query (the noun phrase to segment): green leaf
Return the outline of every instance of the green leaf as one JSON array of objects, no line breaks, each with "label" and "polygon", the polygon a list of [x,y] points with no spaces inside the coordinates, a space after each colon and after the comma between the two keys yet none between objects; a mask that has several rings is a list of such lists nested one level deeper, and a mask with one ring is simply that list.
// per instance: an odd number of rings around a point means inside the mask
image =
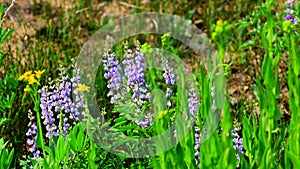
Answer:
[{"label": "green leaf", "polygon": [[118,118],[117,118],[113,121],[116,123],[126,121],[128,120],[124,117],[120,117]]},{"label": "green leaf", "polygon": [[122,122],[116,123],[113,127],[113,128],[117,128],[129,122],[125,121],[120,121]]},{"label": "green leaf", "polygon": [[95,163],[96,154],[95,149],[95,144],[91,139],[90,143],[90,147],[88,151],[88,168],[95,169],[93,168],[97,168],[97,167]]},{"label": "green leaf", "polygon": [[7,169],[9,169],[10,166],[13,158],[14,152],[14,148],[13,148],[10,153],[7,160]]},{"label": "green leaf", "polygon": [[36,142],[36,146],[42,148],[43,145],[42,140],[43,140],[42,137],[44,137],[40,135],[41,131],[40,133],[41,130],[39,126],[37,126],[37,134],[36,132],[37,137]]},{"label": "green leaf", "polygon": [[254,45],[253,40],[252,42],[251,40],[241,45],[240,48],[242,50],[246,48],[250,47]]},{"label": "green leaf", "polygon": [[14,31],[14,29],[5,29],[3,33],[0,38],[0,43],[3,43]]},{"label": "green leaf", "polygon": [[252,150],[251,148],[252,142],[251,144],[252,136],[252,132],[251,134],[252,129],[251,129],[249,120],[248,119],[244,117],[243,120],[243,131],[242,129],[243,140],[244,150],[245,148],[246,152],[250,152],[250,154]]},{"label": "green leaf", "polygon": [[67,152],[67,144],[64,140],[63,136],[59,136],[57,143],[57,145],[55,151],[55,159],[59,161],[63,161],[64,158]]},{"label": "green leaf", "polygon": [[7,151],[5,148],[4,151],[1,152],[1,158],[0,162],[1,160],[0,164],[1,162],[1,167],[0,168],[6,168],[6,166],[7,154],[8,156]]},{"label": "green leaf", "polygon": [[5,8],[4,4],[1,4],[0,9],[0,15],[1,17]]},{"label": "green leaf", "polygon": [[0,126],[3,126],[7,124],[10,120],[9,118],[1,118],[0,121]]},{"label": "green leaf", "polygon": [[229,147],[227,148],[226,149],[223,156],[222,163],[222,167],[224,168],[228,168],[228,163],[230,160],[230,148]]},{"label": "green leaf", "polygon": [[84,149],[85,144],[84,143],[85,136],[84,135],[84,131],[81,127],[80,129],[77,137],[76,146],[77,144],[77,151],[80,151],[83,147]]},{"label": "green leaf", "polygon": [[292,161],[293,167],[294,168],[300,168],[300,157],[293,153],[294,152],[288,151],[287,154],[291,161]]}]

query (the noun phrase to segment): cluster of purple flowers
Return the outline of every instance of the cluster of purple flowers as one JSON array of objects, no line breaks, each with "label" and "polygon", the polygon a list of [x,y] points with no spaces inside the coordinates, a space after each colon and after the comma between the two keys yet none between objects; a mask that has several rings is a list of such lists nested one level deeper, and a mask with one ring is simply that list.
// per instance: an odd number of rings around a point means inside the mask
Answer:
[{"label": "cluster of purple flowers", "polygon": [[[79,87],[80,83],[80,74],[79,76],[80,70],[78,69],[73,69],[73,75],[74,75],[70,80],[70,81],[72,84],[72,89],[76,89],[74,90],[73,91],[73,102],[71,111],[72,115],[71,114],[70,119],[73,119],[78,122],[80,114],[83,118],[87,117],[88,112],[86,103],[84,101],[84,93],[76,90]],[[75,103],[75,108],[74,106]]]},{"label": "cluster of purple flowers", "polygon": [[[143,74],[144,66],[144,57],[141,52],[139,46],[137,46],[135,51],[134,52],[130,49],[125,50],[125,58],[122,63],[125,67],[124,72],[127,78],[127,84],[132,91],[133,91],[132,100],[134,104],[138,107],[137,111],[140,112],[140,107],[144,104],[146,100],[150,98],[147,87],[145,83],[144,72]],[[126,46],[125,49],[127,48]]]},{"label": "cluster of purple flowers", "polygon": [[37,135],[37,128],[35,120],[34,122],[35,117],[32,112],[33,111],[29,110],[28,118],[30,119],[28,131],[27,130],[26,136],[28,137],[27,139],[27,143],[29,146],[30,147],[29,150],[33,155],[33,159],[36,159],[40,157],[40,152],[37,147],[36,145]]},{"label": "cluster of purple flowers", "polygon": [[[197,111],[199,102],[198,93],[196,89],[198,89],[194,86],[190,88],[188,92],[188,104],[190,119],[194,122],[196,119],[195,118]],[[188,120],[188,116],[187,115],[186,120]]]},{"label": "cluster of purple flowers", "polygon": [[[50,138],[52,136],[58,136],[60,133],[66,136],[71,128],[79,119],[79,115],[86,116],[86,111],[85,113],[87,107],[84,101],[84,97],[83,93],[75,90],[79,85],[80,81],[79,70],[74,70],[74,76],[75,77],[71,78],[67,75],[65,70],[61,67],[60,79],[57,80],[57,82],[50,80],[49,84],[44,86],[37,91],[40,95],[40,103],[42,123],[45,127],[46,131],[46,138]],[[37,130],[36,122],[33,122],[34,117],[31,113],[29,117],[30,120],[28,132],[26,134],[28,137],[27,144],[31,147],[29,151],[33,153],[34,157],[39,157],[39,152],[36,147],[36,128]],[[74,94],[72,99],[72,89]]]},{"label": "cluster of purple flowers", "polygon": [[[122,66],[124,66],[124,72],[125,76],[122,76],[121,72],[122,70],[119,60],[115,59],[116,55],[115,53],[110,53],[109,54],[110,50],[106,50],[104,54],[103,61],[102,60],[105,72],[104,76],[108,81],[107,89],[111,89],[110,90],[107,97],[111,97],[111,102],[112,104],[119,100],[126,100],[129,93],[131,94],[131,98],[129,98],[132,102],[132,106],[136,107],[136,112],[141,113],[141,108],[149,98],[150,100],[150,95],[148,91],[148,87],[145,83],[144,72],[143,74],[144,66],[144,57],[141,52],[139,44],[134,51],[128,48],[126,43],[124,47],[125,49],[124,54],[125,58],[122,62]],[[136,120],[135,123],[140,126],[145,127],[149,126],[151,123],[148,117],[146,115],[146,120],[142,121]],[[126,81],[126,86],[122,83]]]},{"label": "cluster of purple flowers", "polygon": [[109,81],[107,87],[110,90],[107,96],[110,97],[111,97],[111,101],[110,101],[112,104],[117,100],[121,99],[121,95],[120,90],[122,80],[122,76],[120,72],[121,70],[121,68],[119,64],[119,61],[114,59],[116,55],[115,53],[109,54],[109,50],[104,53],[103,63],[104,69],[106,72],[104,75],[105,78],[110,80]]},{"label": "cluster of purple flowers", "polygon": [[55,136],[57,136],[58,133],[56,132],[57,128],[55,121],[54,114],[52,110],[52,105],[55,105],[51,103],[50,96],[52,96],[51,99],[52,99],[55,97],[59,97],[57,92],[52,92],[54,93],[48,92],[49,87],[47,86],[43,86],[42,89],[39,90],[40,96],[41,94],[40,103],[40,107],[42,111],[42,119],[44,120],[43,123],[45,125],[46,129],[46,137],[49,138],[51,134]]},{"label": "cluster of purple flowers", "polygon": [[[243,139],[239,136],[237,132],[239,130],[236,128],[234,128],[234,131],[232,133],[233,138],[234,146],[233,145],[234,150],[238,150],[241,154],[244,154],[243,143]],[[236,153],[236,157],[239,162],[240,162],[240,157],[238,153]]]},{"label": "cluster of purple flowers", "polygon": [[165,83],[170,85],[174,85],[176,81],[175,79],[175,75],[173,73],[173,69],[169,64],[167,60],[165,60],[164,67],[165,74],[164,72],[163,76],[165,79]]},{"label": "cluster of purple flowers", "polygon": [[200,145],[201,137],[200,128],[196,126],[194,127],[195,131],[195,146],[194,148],[196,153],[195,154],[195,160],[196,164],[198,167],[199,169],[200,167]]},{"label": "cluster of purple flowers", "polygon": [[[170,65],[168,60],[164,58],[162,58],[163,66],[164,71],[163,76],[165,80],[165,84],[167,85],[174,85],[176,83],[176,79],[175,79],[176,77],[174,73],[173,67]],[[168,86],[166,92],[166,98],[170,98],[172,91],[172,89]],[[169,100],[167,104],[169,105],[167,106],[171,106],[171,101]]]},{"label": "cluster of purple flowers", "polygon": [[[194,147],[195,151],[195,155],[194,153],[196,165],[200,168],[200,138],[201,140],[200,133],[200,128],[198,127],[197,118],[196,114],[198,109],[199,103],[199,99],[197,89],[195,85],[193,84],[191,88],[189,88],[188,95],[188,100],[189,116],[188,116],[187,115],[186,120],[188,120],[188,118],[190,116],[191,121],[194,123],[195,135],[195,145]],[[189,127],[188,125],[187,127]]]},{"label": "cluster of purple flowers", "polygon": [[[110,89],[108,96],[111,97],[111,103],[114,103],[118,100],[123,100],[130,99],[132,102],[132,106],[136,107],[136,112],[141,113],[142,111],[141,109],[145,104],[151,97],[150,93],[148,91],[149,86],[146,83],[144,72],[145,63],[144,62],[145,59],[140,49],[139,43],[136,47],[135,50],[129,49],[125,43],[124,48],[124,59],[121,65],[117,59],[115,59],[116,55],[115,53],[110,53],[109,54],[110,50],[106,50],[104,54],[103,60],[103,64],[105,72],[104,76],[108,81],[107,89]],[[173,85],[176,83],[175,76],[173,72],[173,68],[169,65],[168,60],[163,58],[163,65],[164,72],[163,76],[165,80],[166,85]],[[147,127],[153,123],[153,115],[148,113],[145,117],[143,121],[135,120],[136,124],[143,127]],[[173,90],[168,86],[166,92],[166,97],[169,98]],[[122,65],[124,72],[124,76],[122,76],[122,71],[121,67]],[[171,102],[169,101],[167,106],[171,106]],[[129,95],[130,93],[130,98],[125,98]],[[123,82],[127,84],[125,86]]]},{"label": "cluster of purple flowers", "polygon": [[[83,97],[80,93],[75,90],[74,92],[75,96],[75,103],[72,99],[72,86],[74,90],[74,88],[78,86],[79,76],[75,74],[75,77],[71,78],[67,75],[66,75],[64,70],[61,70],[61,75],[60,73],[61,79],[57,79],[57,83],[50,82],[50,86],[42,86],[44,87],[38,91],[41,95],[41,102],[40,106],[42,110],[42,115],[43,123],[46,127],[46,132],[47,130],[46,136],[48,139],[52,135],[57,136],[60,131],[59,127],[57,125],[62,117],[62,122],[61,126],[63,135],[67,135],[69,130],[71,126],[72,119],[75,119],[72,121],[78,121],[80,113],[79,112],[79,108],[86,108],[86,105],[84,104]],[[55,117],[56,114],[56,119]]]},{"label": "cluster of purple flowers", "polygon": [[294,0],[287,0],[286,3],[286,4],[288,7],[285,12],[286,12],[285,20],[289,20],[290,21],[295,25],[297,22],[296,18],[292,16],[294,12],[294,10],[292,9],[294,5]]},{"label": "cluster of purple flowers", "polygon": [[[124,71],[125,75],[127,78],[127,85],[129,86],[128,90],[133,92],[131,99],[132,99],[133,103],[133,105],[138,109],[136,109],[138,113],[140,113],[142,107],[146,102],[151,97],[149,92],[148,91],[148,87],[145,83],[144,72],[143,74],[144,66],[144,57],[140,49],[139,45],[137,46],[135,51],[134,52],[130,49],[128,49],[125,44],[125,58],[122,63],[125,66]],[[134,120],[136,124],[142,127],[148,127],[152,122],[151,115],[147,115],[149,116],[145,116],[145,119],[142,121],[138,120]]]},{"label": "cluster of purple flowers", "polygon": [[[50,135],[52,135],[57,136],[60,131],[59,127],[57,127],[56,120],[59,124],[61,117],[63,123],[61,127],[62,127],[62,131],[61,131],[64,135],[68,134],[68,129],[70,126],[69,122],[69,118],[72,119],[74,115],[76,121],[76,119],[78,119],[79,112],[77,112],[75,105],[72,101],[71,94],[72,89],[71,88],[72,84],[69,80],[69,76],[65,75],[63,75],[61,79],[59,79],[57,83],[51,84],[50,83],[50,87],[46,86],[42,86],[44,87],[38,92],[41,94],[41,102],[40,106],[42,110],[42,115],[43,123],[46,127],[46,132],[47,130],[46,137],[50,139]],[[56,114],[56,119],[55,117]]]}]

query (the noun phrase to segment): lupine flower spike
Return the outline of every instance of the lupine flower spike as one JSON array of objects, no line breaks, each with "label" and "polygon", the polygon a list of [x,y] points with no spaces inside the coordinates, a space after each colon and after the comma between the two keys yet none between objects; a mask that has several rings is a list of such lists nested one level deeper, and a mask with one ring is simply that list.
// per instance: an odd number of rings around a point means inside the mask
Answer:
[{"label": "lupine flower spike", "polygon": [[[164,71],[163,76],[165,80],[165,84],[168,86],[166,91],[166,98],[170,98],[172,91],[172,90],[169,86],[174,85],[176,82],[175,78],[176,78],[174,73],[173,68],[169,63],[169,61],[165,58],[163,56],[162,60],[163,66]],[[171,106],[171,101],[169,100],[167,104],[169,105],[167,106]]]},{"label": "lupine flower spike", "polygon": [[[65,136],[69,131],[73,123],[79,120],[79,115],[87,116],[85,111],[87,107],[84,101],[84,96],[82,92],[88,91],[89,87],[79,83],[80,81],[79,70],[74,70],[74,76],[75,77],[71,78],[67,75],[65,70],[61,66],[60,71],[60,78],[55,83],[53,80],[49,80],[49,85],[44,85],[38,92],[41,94],[40,105],[42,111],[41,114],[41,118],[43,119],[43,123],[46,127],[46,137],[50,139],[50,136],[57,136],[60,132]],[[62,122],[61,126],[61,131],[58,124],[61,120]],[[72,89],[74,96],[72,99]]]},{"label": "lupine flower spike", "polygon": [[[201,137],[200,128],[196,126],[194,127],[195,131],[195,148],[194,146],[195,152],[195,161],[198,168],[200,168],[200,145]],[[197,123],[196,124],[197,126]]]},{"label": "lupine flower spike", "polygon": [[[233,149],[234,148],[236,150],[237,150],[242,154],[244,154],[243,143],[243,138],[241,138],[237,132],[240,130],[238,128],[234,128],[233,132],[232,133],[234,145]],[[236,152],[236,157],[240,164],[240,155],[237,153]]]},{"label": "lupine flower spike", "polygon": [[[188,102],[189,114],[191,118],[192,121],[194,122],[196,119],[195,118],[198,107],[199,102],[198,93],[195,86],[194,86],[190,88],[188,92]],[[188,116],[187,115],[186,120],[188,120]]]},{"label": "lupine flower spike", "polygon": [[[146,87],[143,70],[144,72],[144,57],[141,52],[138,44],[134,52],[130,49],[128,49],[126,43],[125,46],[125,58],[122,63],[125,66],[124,71],[125,75],[127,78],[127,85],[129,86],[128,90],[133,91],[132,98],[132,104],[136,107],[137,113],[141,113],[141,108],[145,103],[147,99],[150,99],[150,95],[148,92],[147,85]],[[149,118],[152,118],[148,116],[146,117],[148,118],[143,121],[136,120],[135,123],[140,126],[143,127],[148,127],[151,123]]]},{"label": "lupine flower spike", "polygon": [[29,146],[29,150],[33,155],[33,159],[37,159],[40,158],[40,152],[37,147],[36,145],[37,135],[37,128],[35,120],[34,122],[35,116],[34,117],[33,112],[30,110],[29,109],[28,119],[29,117],[30,121],[28,125],[28,127],[29,127],[27,132],[26,135],[28,137],[27,139],[27,143]]},{"label": "lupine flower spike", "polygon": [[286,4],[288,8],[284,11],[286,12],[285,20],[288,20],[292,22],[292,24],[295,24],[293,25],[297,24],[297,22],[296,17],[294,17],[292,16],[294,12],[294,10],[292,9],[294,5],[294,0],[290,0],[286,1]]},{"label": "lupine flower spike", "polygon": [[109,80],[107,87],[110,90],[107,96],[112,98],[110,102],[113,104],[114,103],[121,98],[121,94],[120,90],[121,88],[122,76],[120,72],[121,70],[121,68],[118,60],[115,60],[116,54],[114,53],[109,54],[109,50],[105,50],[107,51],[104,54],[103,63],[104,69],[106,72],[104,75],[105,78]]}]

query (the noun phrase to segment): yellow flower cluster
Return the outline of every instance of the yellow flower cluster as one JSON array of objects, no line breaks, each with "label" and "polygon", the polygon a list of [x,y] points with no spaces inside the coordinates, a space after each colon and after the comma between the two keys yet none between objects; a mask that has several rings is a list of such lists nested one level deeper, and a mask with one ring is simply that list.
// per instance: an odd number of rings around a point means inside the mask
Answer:
[{"label": "yellow flower cluster", "polygon": [[213,28],[214,32],[212,34],[212,38],[213,40],[217,40],[218,36],[220,38],[221,35],[225,33],[228,33],[230,31],[231,27],[231,25],[226,21],[222,22],[224,21],[220,19],[220,21],[219,19],[215,25],[213,25]]},{"label": "yellow flower cluster", "polygon": [[77,88],[76,87],[75,91],[82,92],[89,91],[89,87],[83,84],[79,84]]},{"label": "yellow flower cluster", "polygon": [[38,80],[36,79],[40,79],[42,74],[45,72],[45,69],[43,70],[34,71],[34,73],[32,73],[32,70],[26,72],[17,79],[20,81],[22,81],[24,79],[29,83],[27,84],[32,84],[36,83],[39,84]]}]

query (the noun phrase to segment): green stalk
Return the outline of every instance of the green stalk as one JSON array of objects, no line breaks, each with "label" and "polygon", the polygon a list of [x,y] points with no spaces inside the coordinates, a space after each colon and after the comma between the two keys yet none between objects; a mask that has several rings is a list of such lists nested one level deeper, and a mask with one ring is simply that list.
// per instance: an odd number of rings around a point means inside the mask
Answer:
[{"label": "green stalk", "polygon": [[299,137],[299,117],[300,113],[299,98],[299,94],[296,90],[300,87],[299,78],[298,80],[299,73],[297,69],[298,64],[297,59],[297,53],[296,49],[297,49],[293,35],[290,35],[291,48],[291,52],[292,58],[290,61],[292,70],[290,70],[289,77],[290,80],[289,85],[291,91],[290,92],[290,105],[292,113],[291,121],[290,126],[290,135],[289,139],[293,139],[295,141],[290,141],[295,145],[290,144],[290,150],[296,154],[296,155],[300,155],[300,150],[299,146],[300,142],[298,141],[297,143],[297,137]]},{"label": "green stalk", "polygon": [[[268,44],[269,42],[268,47],[268,56],[271,61],[273,57],[272,43],[273,31],[272,29],[273,29],[272,25],[274,24],[270,23],[269,17],[268,19]],[[271,147],[272,137],[271,130],[273,119],[268,119],[269,123],[268,122],[268,127],[270,131],[268,133],[268,141],[269,147]],[[272,86],[268,81],[267,90],[270,92],[272,92]],[[272,114],[274,114],[273,111]],[[268,110],[268,112],[267,115],[269,112]]]},{"label": "green stalk", "polygon": [[59,127],[60,135],[62,135],[63,131],[62,132],[63,119],[63,115],[61,110],[60,112],[60,116]]},{"label": "green stalk", "polygon": [[[38,141],[40,141],[43,153],[43,156],[46,157],[45,148],[44,140],[43,138],[42,127],[41,122],[41,118],[39,110],[39,99],[37,94],[36,96],[36,92],[34,92],[34,93],[33,97],[31,92],[31,96],[34,102],[34,110],[36,113],[37,117],[38,133],[39,137],[36,138],[40,140]],[[36,89],[36,87],[34,88],[35,90],[33,91],[38,91]]]},{"label": "green stalk", "polygon": [[42,131],[42,127],[40,117],[40,112],[38,111],[36,111],[37,115],[38,130],[38,132],[40,136],[41,137],[37,137],[39,138],[42,145],[41,144],[42,148],[42,149],[44,157],[46,157],[45,148],[43,137]]}]

